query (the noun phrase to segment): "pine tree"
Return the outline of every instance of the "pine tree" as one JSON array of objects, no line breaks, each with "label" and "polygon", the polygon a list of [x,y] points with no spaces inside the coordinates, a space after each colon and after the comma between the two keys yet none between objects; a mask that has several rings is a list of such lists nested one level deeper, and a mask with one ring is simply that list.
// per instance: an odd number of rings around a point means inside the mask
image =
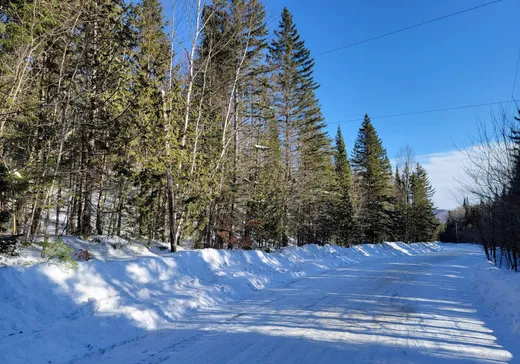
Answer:
[{"label": "pine tree", "polygon": [[[69,38],[64,20],[70,13],[70,7],[45,1],[38,4],[12,0],[7,6],[0,7],[1,26],[0,58],[0,158],[10,182],[25,181],[26,189],[17,193],[16,203],[11,207],[12,217],[12,231],[18,234],[21,223],[28,225],[26,238],[31,239],[38,229],[44,213],[48,210],[50,197],[47,191],[55,182],[57,163],[62,156],[57,150],[62,129],[59,120],[63,120],[60,112],[65,93],[59,73],[65,73],[59,62],[64,56],[64,44]],[[30,204],[30,211],[19,220],[19,216],[26,204]],[[0,192],[9,194],[10,190]],[[20,178],[14,176],[15,171]],[[8,151],[6,156],[3,151]]]},{"label": "pine tree", "polygon": [[[287,8],[284,8],[278,30],[275,30],[275,36],[269,48],[269,67],[273,72],[274,96],[273,105],[280,125],[283,161],[284,165],[284,203],[283,210],[289,223],[289,201],[294,201],[296,160],[295,154],[298,123],[301,118],[301,111],[299,107],[301,88],[298,83],[300,70],[305,61],[303,51],[304,43],[299,41],[299,37],[291,16]],[[294,233],[294,226],[290,226]]]},{"label": "pine tree", "polygon": [[287,223],[284,208],[285,204],[283,200],[284,178],[281,149],[278,126],[273,111],[268,107],[270,103],[269,94],[268,79],[263,77],[262,88],[256,109],[260,123],[259,134],[253,149],[255,162],[248,178],[252,183],[252,195],[249,200],[247,225],[252,231],[252,237],[262,246],[279,245],[284,244],[284,239],[287,235]]},{"label": "pine tree", "polygon": [[395,239],[400,241],[409,242],[411,241],[412,222],[411,215],[411,177],[412,173],[409,161],[407,159],[404,163],[402,173],[396,166],[395,185],[395,208],[394,219],[395,223],[394,225]]},{"label": "pine tree", "polygon": [[400,174],[399,168],[397,165],[396,167],[394,179],[395,198],[394,221],[394,236],[397,241],[402,241],[406,242],[406,230],[407,226],[406,221],[406,216],[408,208],[407,197],[407,190],[405,189],[403,181]]},{"label": "pine tree", "polygon": [[285,176],[285,194],[284,199],[287,203],[285,210],[288,217],[290,234],[296,237],[299,244],[317,241],[328,241],[332,236],[332,218],[333,200],[331,193],[334,187],[334,175],[330,143],[326,135],[321,110],[314,91],[319,87],[313,77],[314,62],[303,40],[301,40],[290,12],[284,7],[278,29],[269,49],[269,65],[273,73],[273,80],[275,91],[273,104],[281,129],[281,137]]},{"label": "pine tree", "polygon": [[426,170],[418,163],[410,178],[411,190],[411,216],[412,224],[411,241],[416,242],[423,242],[433,240],[438,224],[434,214],[434,206],[432,200],[434,193],[434,191],[428,179]]},{"label": "pine tree", "polygon": [[81,85],[81,102],[75,105],[78,118],[74,126],[76,130],[78,154],[74,161],[81,172],[75,183],[74,204],[75,208],[71,212],[71,219],[77,221],[76,233],[87,236],[94,232],[93,225],[94,220],[97,232],[103,231],[103,225],[105,221],[103,212],[104,194],[110,175],[107,171],[112,168],[116,157],[127,145],[130,138],[130,126],[133,120],[131,116],[135,99],[132,90],[136,59],[133,51],[137,44],[137,35],[134,28],[135,20],[134,7],[119,0],[110,2],[88,1],[84,3],[76,40],[78,75],[76,82]]},{"label": "pine tree", "polygon": [[324,124],[316,124],[312,121],[299,132],[298,165],[296,187],[296,204],[292,206],[293,214],[296,218],[293,223],[296,227],[298,244],[325,243],[331,241],[334,236],[336,229],[334,215],[337,198],[334,194],[336,190],[336,176],[334,172],[331,143],[322,129]]},{"label": "pine tree", "polygon": [[254,192],[255,187],[247,177],[254,162],[255,151],[252,136],[258,135],[258,124],[252,104],[257,101],[258,85],[263,84],[256,79],[261,70],[265,52],[267,32],[265,24],[265,10],[258,0],[217,1],[204,8],[203,17],[205,26],[202,32],[202,45],[198,52],[197,67],[201,69],[197,82],[202,89],[209,87],[208,94],[197,94],[204,98],[208,106],[206,110],[213,120],[203,127],[220,139],[211,140],[212,146],[219,142],[216,146],[218,158],[211,165],[199,167],[207,169],[216,181],[212,188],[216,191],[214,198],[206,201],[206,209],[209,213],[203,233],[206,244],[210,244],[211,236],[216,233],[217,246],[249,245],[250,228],[243,223],[248,221],[248,199]]},{"label": "pine tree", "polygon": [[365,116],[363,123],[360,129],[356,140],[352,159],[353,169],[356,174],[360,176],[360,180],[362,195],[362,203],[361,214],[359,217],[360,228],[365,241],[374,243],[383,241],[392,238],[393,198],[392,172],[390,163],[385,150],[382,145],[382,141],[378,136],[367,114]]},{"label": "pine tree", "polygon": [[337,180],[338,192],[339,197],[337,203],[335,218],[337,240],[339,244],[344,245],[349,244],[354,224],[353,217],[353,210],[351,196],[352,174],[343,137],[339,126],[336,137],[336,144],[334,160],[336,176]]},{"label": "pine tree", "polygon": [[[193,19],[196,27],[185,67],[175,66],[175,42],[166,35],[160,0],[64,1],[43,0],[36,2],[13,0],[8,7],[0,7],[0,161],[0,224],[14,233],[24,232],[28,238],[49,232],[75,234],[126,234],[148,239],[170,240],[172,252],[186,236],[207,247],[258,246],[335,242],[345,245],[357,241],[378,242],[396,236],[406,241],[430,239],[431,233],[431,188],[424,171],[415,170],[412,185],[409,167],[397,169],[393,187],[389,159],[367,115],[360,131],[350,163],[340,129],[334,146],[326,133],[313,72],[314,60],[298,32],[291,13],[285,8],[266,55],[267,37],[265,10],[259,0],[215,0],[208,3],[198,2]],[[513,178],[500,196],[501,210],[494,214],[509,243],[515,231],[505,225],[515,217],[501,208],[516,194],[517,179]],[[51,215],[59,217],[51,224]]]},{"label": "pine tree", "polygon": [[[136,209],[130,217],[134,217],[135,235],[145,236],[149,239],[160,239],[164,228],[166,209],[162,208],[161,198],[164,194],[166,183],[165,177],[167,161],[172,157],[165,154],[165,147],[167,137],[164,122],[163,108],[165,100],[162,95],[167,88],[169,77],[175,78],[175,74],[170,75],[170,57],[169,42],[164,29],[163,10],[159,0],[143,0],[137,7],[138,47],[137,51],[138,65],[134,90],[137,95],[136,100],[136,124],[131,133],[138,136],[131,140],[129,152],[122,155],[122,159],[132,158],[132,172],[131,177],[133,188],[137,190],[127,202]],[[176,111],[172,109],[170,113]]]}]

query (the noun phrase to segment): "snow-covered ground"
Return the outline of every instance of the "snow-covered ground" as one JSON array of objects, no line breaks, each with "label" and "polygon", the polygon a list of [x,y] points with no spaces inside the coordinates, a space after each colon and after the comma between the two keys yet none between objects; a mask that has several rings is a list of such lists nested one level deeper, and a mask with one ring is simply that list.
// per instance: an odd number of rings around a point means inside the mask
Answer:
[{"label": "snow-covered ground", "polygon": [[[491,262],[483,261],[476,265],[473,270],[474,274],[472,282],[473,289],[481,304],[488,308],[490,312],[500,317],[511,326],[515,333],[520,334],[520,273],[518,273],[495,267]],[[520,362],[520,358],[516,359]]]},{"label": "snow-covered ground", "polygon": [[[493,292],[483,290],[495,274],[508,274],[482,265],[484,259],[478,247],[443,244],[415,244],[387,243],[379,245],[363,245],[351,248],[307,246],[302,248],[292,247],[279,252],[200,250],[166,254],[161,250],[114,252],[110,244],[96,253],[99,259],[80,263],[77,270],[69,270],[55,264],[41,263],[35,265],[0,268],[0,363],[45,363],[86,362],[95,363],[212,362],[216,363],[289,362],[344,362],[351,358],[353,362],[423,362],[427,359],[510,362],[520,357],[514,344],[520,292],[501,288],[497,302],[489,299]],[[511,274],[508,282],[519,287],[519,277]]]},{"label": "snow-covered ground", "polygon": [[[89,251],[95,259],[102,261],[113,260],[127,260],[145,256],[153,257],[168,254],[168,245],[161,242],[151,242],[149,246],[146,242],[136,240],[134,241],[115,236],[114,237],[100,236],[93,236],[87,241],[75,236],[65,236],[61,237],[51,236],[47,241],[52,242],[61,241],[71,248],[76,251],[83,249]],[[42,249],[40,242],[44,237],[39,237],[36,242],[27,246],[20,247],[16,256],[12,256],[0,255],[0,267],[5,266],[25,266],[32,265],[48,261],[41,255]]]}]

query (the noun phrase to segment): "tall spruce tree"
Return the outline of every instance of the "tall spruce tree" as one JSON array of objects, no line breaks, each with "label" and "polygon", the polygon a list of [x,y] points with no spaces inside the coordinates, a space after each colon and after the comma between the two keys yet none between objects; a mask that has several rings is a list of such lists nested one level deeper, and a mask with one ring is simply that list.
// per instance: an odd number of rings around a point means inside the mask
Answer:
[{"label": "tall spruce tree", "polygon": [[[22,203],[20,214],[24,225],[31,227],[25,232],[27,238],[41,231],[47,236],[50,223],[50,206],[56,206],[55,215],[61,217],[61,205],[67,204],[67,224],[63,227],[67,232],[88,235],[93,232],[92,225],[95,220],[97,230],[102,227],[104,194],[114,154],[121,148],[121,136],[125,135],[129,121],[128,116],[134,98],[130,96],[130,81],[135,59],[132,51],[135,46],[133,6],[122,1],[102,2],[98,1],[70,2],[43,1],[38,3],[16,2],[8,9],[14,12],[12,34],[6,34],[7,40],[32,43],[39,36],[38,47],[20,48],[31,51],[20,59],[30,60],[30,67],[23,67],[22,75],[12,75],[19,80],[17,90],[9,90],[8,110],[15,104],[18,112],[3,114],[18,121],[8,124],[14,128],[6,145],[12,143],[12,154],[7,164],[22,162],[17,169],[24,164],[21,175],[32,181],[28,197],[31,206]],[[55,233],[59,232],[60,218],[55,218]],[[0,129],[4,128],[8,120],[0,119]],[[5,85],[3,72],[0,84]],[[15,51],[15,57],[21,54]],[[23,147],[28,142],[30,147]]]},{"label": "tall spruce tree", "polygon": [[394,236],[397,241],[406,241],[406,226],[407,228],[406,220],[406,216],[408,207],[407,198],[407,191],[404,187],[402,178],[400,172],[399,168],[397,165],[396,167],[394,179],[395,199],[394,220]]},{"label": "tall spruce tree", "polygon": [[336,142],[334,160],[338,191],[338,198],[335,215],[336,233],[338,244],[345,245],[351,242],[351,235],[353,231],[353,227],[354,223],[353,218],[353,209],[351,197],[352,181],[352,176],[350,163],[342,134],[339,126],[336,137]]},{"label": "tall spruce tree", "polygon": [[[278,28],[275,32],[275,36],[269,48],[268,62],[273,74],[274,93],[273,105],[280,127],[284,173],[283,210],[289,224],[289,201],[293,201],[294,195],[295,173],[296,163],[294,154],[295,150],[297,129],[301,111],[298,107],[300,99],[298,94],[300,90],[298,83],[299,75],[299,70],[304,62],[302,54],[304,43],[299,41],[299,37],[288,8],[284,8]],[[285,231],[284,241],[287,241],[289,231]],[[294,233],[291,219],[291,227]]]},{"label": "tall spruce tree", "polygon": [[434,214],[434,206],[432,200],[434,193],[434,191],[429,181],[426,170],[418,163],[410,178],[411,202],[411,218],[412,222],[411,241],[418,242],[424,242],[433,240],[438,224]]},{"label": "tall spruce tree", "polygon": [[77,163],[81,173],[76,184],[75,209],[72,213],[77,221],[77,234],[88,236],[94,232],[93,222],[96,221],[96,230],[103,231],[103,194],[106,189],[109,168],[113,168],[114,156],[126,148],[130,136],[131,114],[135,99],[132,88],[133,74],[137,60],[133,51],[137,44],[137,34],[134,28],[135,20],[134,7],[121,0],[105,2],[91,0],[84,2],[80,29],[82,33],[77,42],[78,66],[80,70],[78,80],[81,84],[81,93],[82,101],[76,104],[78,115],[76,136],[78,136],[79,150]]},{"label": "tall spruce tree", "polygon": [[409,161],[405,161],[401,172],[397,166],[394,183],[395,181],[395,192],[394,229],[395,239],[400,241],[409,242],[411,241],[412,222],[411,215],[411,180],[412,170]]},{"label": "tall spruce tree", "polygon": [[283,208],[284,174],[278,126],[273,110],[269,106],[270,104],[268,78],[263,78],[262,87],[257,104],[255,108],[259,122],[258,137],[253,147],[253,152],[255,161],[249,175],[249,179],[252,183],[251,196],[249,200],[247,224],[252,233],[252,237],[262,246],[279,246],[284,243],[284,238],[287,234],[287,223]]},{"label": "tall spruce tree", "polygon": [[[164,225],[166,213],[163,202],[166,191],[166,167],[172,156],[165,153],[165,146],[168,137],[163,112],[166,101],[162,94],[168,89],[169,77],[173,77],[172,84],[176,85],[175,74],[170,74],[170,56],[169,41],[164,29],[163,10],[159,0],[143,0],[137,7],[136,12],[138,16],[137,22],[138,40],[137,54],[138,66],[135,77],[134,91],[136,95],[136,118],[132,130],[132,134],[137,136],[130,140],[129,148],[126,154],[121,155],[122,160],[131,160],[131,182],[138,193],[132,193],[128,201],[129,206],[135,208],[129,216],[135,221],[133,234],[153,239],[165,238],[164,231],[168,229]],[[177,101],[174,88],[171,94],[167,95],[169,101]],[[175,113],[175,107],[168,107],[170,113]]]},{"label": "tall spruce tree", "polygon": [[[50,196],[47,192],[56,180],[57,168],[62,156],[57,147],[63,140],[60,135],[63,130],[60,121],[64,120],[62,112],[67,87],[62,86],[63,80],[60,76],[66,73],[65,67],[70,65],[62,61],[69,38],[67,31],[70,25],[65,22],[71,11],[70,6],[46,1],[38,3],[19,1],[12,1],[0,7],[0,85],[0,161],[7,184],[3,184],[2,188],[12,188],[19,182],[26,187],[16,192],[17,197],[10,207],[12,222],[11,228],[14,233],[20,233],[21,224],[28,226],[26,237],[31,239],[41,225],[44,212],[50,204]],[[0,189],[0,194],[9,195],[16,191]],[[7,208],[6,202],[0,202],[0,210]]]},{"label": "tall spruce tree", "polygon": [[202,33],[202,46],[199,52],[206,84],[214,88],[208,96],[209,112],[213,114],[213,123],[218,126],[217,134],[220,139],[220,156],[214,168],[218,179],[214,201],[209,201],[207,210],[212,214],[207,221],[206,240],[215,232],[219,247],[226,243],[230,247],[234,245],[249,245],[249,227],[244,225],[248,220],[247,199],[255,188],[247,177],[255,160],[254,144],[251,136],[258,135],[256,131],[258,123],[252,103],[256,102],[258,90],[252,85],[261,85],[257,78],[263,66],[267,44],[267,29],[265,23],[265,9],[258,0],[225,0],[216,2],[204,9],[204,16],[207,21]]},{"label": "tall spruce tree", "polygon": [[381,242],[392,238],[393,200],[392,169],[386,151],[382,146],[382,142],[372,124],[368,115],[366,115],[357,136],[353,153],[352,162],[354,172],[360,177],[359,181],[362,194],[362,204],[361,211],[358,221],[363,240],[372,243]]},{"label": "tall spruce tree", "polygon": [[[334,148],[325,131],[313,73],[314,62],[297,30],[290,12],[285,8],[266,57],[267,36],[264,8],[259,0],[217,0],[197,3],[194,34],[185,67],[172,66],[174,42],[165,33],[160,0],[118,1],[63,1],[43,0],[36,2],[13,0],[8,7],[0,7],[0,199],[0,223],[12,233],[25,233],[27,237],[50,233],[136,235],[147,240],[169,238],[173,251],[184,236],[200,240],[206,246],[250,246],[255,242],[264,247],[289,243],[336,242],[343,245],[358,241],[378,242],[397,236],[405,240],[427,240],[431,233],[431,187],[423,170],[413,172],[413,187],[406,168],[397,170],[393,189],[389,160],[367,115],[354,149],[351,168],[343,137],[338,129]],[[505,202],[515,194],[516,177],[499,197]]]},{"label": "tall spruce tree", "polygon": [[331,194],[333,188],[334,176],[331,154],[330,142],[326,136],[321,109],[315,94],[318,84],[314,81],[313,74],[314,61],[299,35],[290,12],[284,8],[279,26],[271,45],[268,60],[272,71],[275,91],[273,104],[281,129],[281,137],[285,176],[285,194],[284,199],[287,203],[285,209],[290,228],[290,234],[296,237],[298,244],[302,244],[315,241],[328,241],[332,236],[332,218],[331,213],[333,205]]}]

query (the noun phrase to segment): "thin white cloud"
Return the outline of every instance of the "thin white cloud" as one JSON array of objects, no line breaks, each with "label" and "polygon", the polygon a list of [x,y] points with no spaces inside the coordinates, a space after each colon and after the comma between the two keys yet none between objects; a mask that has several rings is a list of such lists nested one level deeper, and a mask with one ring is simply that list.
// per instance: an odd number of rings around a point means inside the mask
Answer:
[{"label": "thin white cloud", "polygon": [[[453,209],[461,205],[464,196],[460,191],[461,182],[467,181],[467,177],[464,171],[464,166],[468,164],[469,160],[467,155],[467,151],[453,150],[449,151],[417,156],[414,159],[421,164],[426,170],[433,188],[435,189],[435,193],[433,199],[436,207],[442,209]],[[395,169],[396,159],[391,161]]]},{"label": "thin white cloud", "polygon": [[464,171],[464,166],[468,164],[469,160],[465,151],[454,150],[450,151],[419,156],[415,159],[425,168],[428,173],[430,181],[436,192],[433,199],[436,206],[443,209],[452,209],[461,205],[464,196],[460,195],[460,184],[467,179],[466,175]]}]

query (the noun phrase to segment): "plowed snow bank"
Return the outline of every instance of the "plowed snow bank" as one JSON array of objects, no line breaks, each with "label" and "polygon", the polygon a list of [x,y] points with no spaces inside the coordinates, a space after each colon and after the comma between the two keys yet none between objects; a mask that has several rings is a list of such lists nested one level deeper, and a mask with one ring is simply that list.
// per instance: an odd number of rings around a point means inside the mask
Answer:
[{"label": "plowed snow bank", "polygon": [[81,262],[77,270],[68,270],[58,265],[42,263],[29,267],[0,267],[0,363],[48,361],[67,362],[73,358],[135,338],[151,330],[175,329],[176,321],[185,317],[190,310],[199,309],[234,299],[244,298],[252,292],[268,286],[281,285],[305,275],[355,263],[384,258],[430,253],[442,250],[442,246],[434,243],[422,244],[385,243],[376,245],[362,245],[352,248],[325,246],[290,247],[279,252],[209,250],[187,251],[161,256],[150,253],[133,259]]}]

